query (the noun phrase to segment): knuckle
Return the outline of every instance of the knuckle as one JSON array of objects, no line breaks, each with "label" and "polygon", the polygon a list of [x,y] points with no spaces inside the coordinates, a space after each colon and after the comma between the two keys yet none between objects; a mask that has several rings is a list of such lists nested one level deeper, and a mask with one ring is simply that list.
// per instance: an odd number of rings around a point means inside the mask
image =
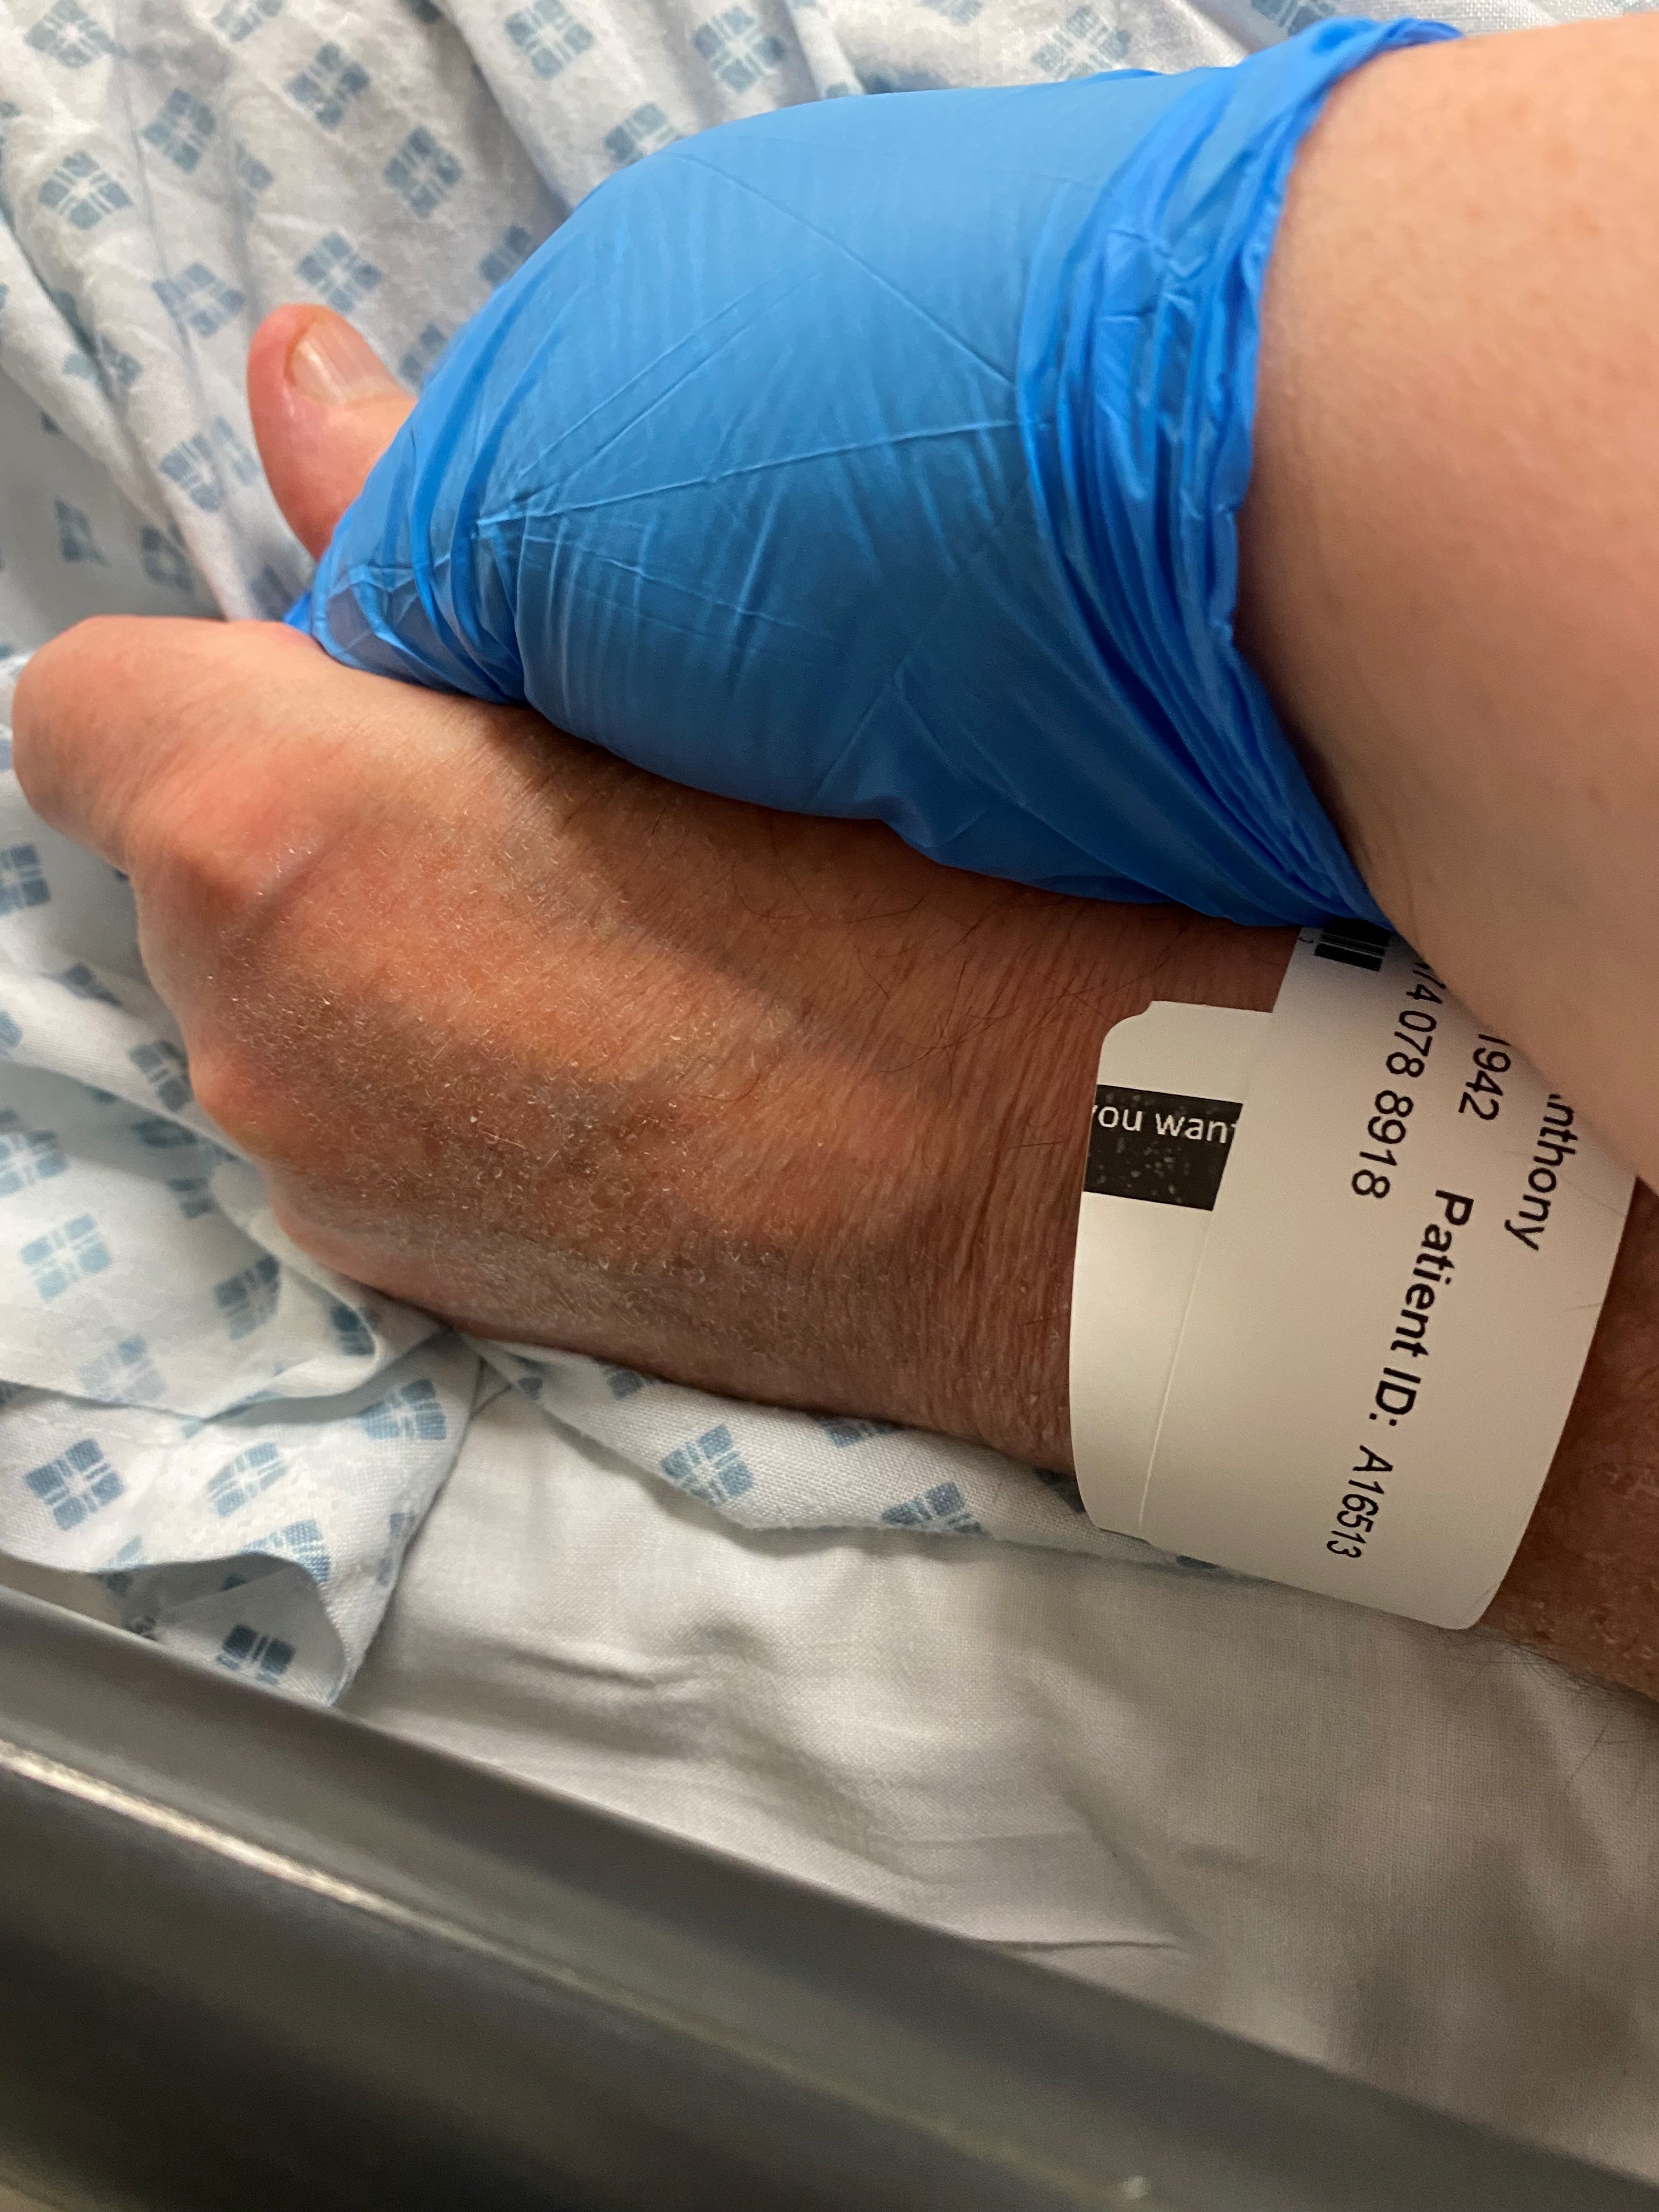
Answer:
[{"label": "knuckle", "polygon": [[134,626],[136,617],[94,617],[76,623],[37,648],[29,657],[16,683],[12,706],[13,764],[23,791],[36,811],[50,822],[64,805],[65,776],[73,759],[70,746],[78,719],[75,708],[125,647],[125,631]]},{"label": "knuckle", "polygon": [[339,811],[294,759],[255,746],[210,742],[177,754],[131,801],[124,836],[128,867],[142,904],[163,911],[178,929],[238,939],[255,923],[267,927],[282,915],[309,860],[339,832]]},{"label": "knuckle", "polygon": [[33,653],[20,677],[13,703],[14,764],[26,796],[47,822],[113,857],[125,852],[129,823],[143,800],[179,768],[216,749],[241,698],[265,696],[243,640],[227,638],[225,624],[204,621],[101,616],[76,624]]},{"label": "knuckle", "polygon": [[283,874],[283,852],[268,823],[250,805],[238,781],[209,772],[154,787],[135,804],[128,830],[129,870],[143,902],[162,904],[180,921],[194,930],[224,930],[266,904]]},{"label": "knuckle", "polygon": [[193,1045],[190,1063],[193,1092],[199,1109],[238,1150],[262,1164],[278,1165],[302,1157],[306,1147],[301,1117],[284,1087],[273,1081],[258,1057],[230,1040],[218,1040],[207,1046]]},{"label": "knuckle", "polygon": [[222,1046],[204,1049],[199,1043],[192,1046],[190,1056],[191,1083],[198,1106],[216,1127],[243,1150],[252,1150],[246,1140],[254,1116],[257,1087],[251,1079],[252,1073],[240,1054]]}]

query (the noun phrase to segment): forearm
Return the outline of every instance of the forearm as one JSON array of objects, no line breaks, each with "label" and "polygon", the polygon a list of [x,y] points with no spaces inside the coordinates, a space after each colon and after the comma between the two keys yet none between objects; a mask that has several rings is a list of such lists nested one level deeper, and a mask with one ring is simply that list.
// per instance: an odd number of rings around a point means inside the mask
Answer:
[{"label": "forearm", "polygon": [[[949,1260],[957,1288],[941,1292],[939,1311],[951,1319],[917,1370],[922,1397],[904,1417],[981,1438],[1045,1466],[1069,1468],[1069,1286],[1088,1113],[1101,1036],[1155,998],[1262,1009],[1271,1007],[1289,955],[1288,933],[1242,930],[1157,908],[1062,908],[1023,916],[1048,925],[1030,933],[1034,967],[1018,1032],[1018,1073],[979,1068],[975,1040],[965,1041],[961,1076],[969,1087],[989,1082],[1003,1102],[1002,1139],[982,1213],[953,1206],[951,1218],[971,1224]],[[1481,1626],[1655,1696],[1659,1690],[1659,1200],[1639,1184],[1595,1339],[1563,1437],[1523,1543]]]},{"label": "forearm", "polygon": [[1241,633],[1381,906],[1486,1021],[1514,1037],[1650,1181],[1659,1173],[1659,635],[1652,586],[1659,568],[1659,233],[1651,219],[1659,166],[1651,120],[1659,90],[1659,21],[1647,18],[1468,41],[1382,58],[1339,88],[1297,160],[1267,284],[1251,489],[1243,515]]}]

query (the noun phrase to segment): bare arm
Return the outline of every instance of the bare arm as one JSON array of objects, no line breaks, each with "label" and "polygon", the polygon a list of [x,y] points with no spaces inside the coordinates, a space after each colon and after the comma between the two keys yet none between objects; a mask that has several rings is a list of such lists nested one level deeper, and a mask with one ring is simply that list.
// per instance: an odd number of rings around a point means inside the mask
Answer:
[{"label": "bare arm", "polygon": [[1659,346],[1658,21],[1649,16],[1419,49],[1374,63],[1339,89],[1298,160],[1267,284],[1254,478],[1244,516],[1242,632],[1381,905],[1486,1020],[1513,1035],[1650,1182],[1659,1178]]}]

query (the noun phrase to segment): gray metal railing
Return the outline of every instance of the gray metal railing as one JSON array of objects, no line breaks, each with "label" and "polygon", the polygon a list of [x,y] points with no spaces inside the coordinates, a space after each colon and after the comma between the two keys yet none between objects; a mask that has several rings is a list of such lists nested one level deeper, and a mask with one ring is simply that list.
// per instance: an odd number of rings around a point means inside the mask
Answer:
[{"label": "gray metal railing", "polygon": [[1079,2207],[1201,2212],[1656,2212],[1659,2191],[1510,2143],[1161,2012],[761,1874],[325,1714],[287,1704],[28,1600],[0,1594],[0,2175],[61,2204],[178,2212],[527,2212],[527,2208],[849,2208],[851,2212],[1073,2212]]}]

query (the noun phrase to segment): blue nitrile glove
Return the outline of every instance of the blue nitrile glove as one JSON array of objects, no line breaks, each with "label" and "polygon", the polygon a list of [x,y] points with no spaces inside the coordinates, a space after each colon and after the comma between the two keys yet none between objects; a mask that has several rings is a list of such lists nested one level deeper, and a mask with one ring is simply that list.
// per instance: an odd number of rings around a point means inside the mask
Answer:
[{"label": "blue nitrile glove", "polygon": [[854,98],[739,121],[658,152],[598,189],[459,337],[337,531],[295,621],[345,662],[495,701],[527,701],[556,725],[678,781],[797,811],[880,817],[939,860],[1074,893],[1169,899],[1249,923],[1378,914],[1233,641],[1237,513],[1249,474],[1260,292],[1291,160],[1334,84],[1378,52],[1454,34],[1434,24],[1334,20],[1232,68],[1164,76],[1131,71],[1054,85]]}]

